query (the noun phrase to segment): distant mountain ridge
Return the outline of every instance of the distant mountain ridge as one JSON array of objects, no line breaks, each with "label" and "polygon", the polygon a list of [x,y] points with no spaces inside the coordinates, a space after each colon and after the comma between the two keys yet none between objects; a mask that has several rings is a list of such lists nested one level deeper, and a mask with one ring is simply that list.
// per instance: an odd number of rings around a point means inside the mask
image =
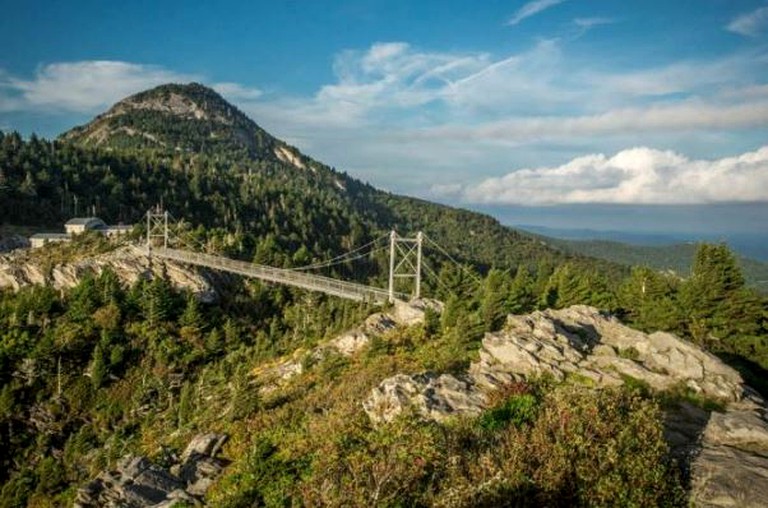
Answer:
[{"label": "distant mountain ridge", "polygon": [[[694,257],[699,244],[694,242],[659,245],[637,245],[607,240],[575,240],[546,237],[546,242],[567,252],[601,259],[629,266],[645,266],[662,271],[671,271],[685,278],[689,275]],[[764,293],[768,293],[768,263],[737,255],[737,259],[747,283]]]},{"label": "distant mountain ridge", "polygon": [[748,233],[740,232],[712,233],[656,232],[650,232],[626,230],[606,230],[563,228],[559,228],[522,224],[508,224],[515,228],[551,238],[579,241],[609,241],[638,246],[657,246],[661,247],[679,244],[696,244],[701,242],[716,243],[726,242],[735,251],[743,256],[762,262],[768,262],[768,231]]}]

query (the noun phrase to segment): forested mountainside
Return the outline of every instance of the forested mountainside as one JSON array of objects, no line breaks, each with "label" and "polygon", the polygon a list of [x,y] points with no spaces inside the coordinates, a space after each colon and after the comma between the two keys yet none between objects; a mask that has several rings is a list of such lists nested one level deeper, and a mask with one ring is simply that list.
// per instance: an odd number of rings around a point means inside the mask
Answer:
[{"label": "forested mountainside", "polygon": [[406,233],[421,229],[438,239],[460,259],[479,265],[513,267],[523,262],[557,264],[571,257],[575,262],[617,274],[621,271],[609,264],[561,254],[528,236],[504,227],[488,216],[382,192],[314,160],[268,134],[210,89],[194,85],[166,85],[125,99],[87,125],[73,129],[51,143],[35,138],[23,142],[17,134],[4,135],[0,143],[0,178],[5,182],[0,210],[5,222],[55,226],[72,216],[76,207],[81,214],[94,207],[98,215],[109,222],[136,222],[148,208],[160,202],[176,216],[206,228],[206,235],[237,257],[252,259],[261,242],[278,258],[293,257],[303,246],[320,259],[363,244],[392,227]]},{"label": "forested mountainside", "polygon": [[[645,266],[662,271],[671,271],[683,277],[690,276],[692,264],[699,244],[690,242],[665,245],[636,245],[606,240],[570,240],[542,237],[548,244],[562,248],[565,252],[593,257],[616,263],[631,266]],[[745,279],[750,286],[754,287],[764,294],[768,294],[768,263],[762,262],[742,256],[737,256],[737,261],[743,272]]]},{"label": "forested mountainside", "polygon": [[[428,308],[418,322],[398,321],[387,314],[365,320],[375,309],[316,294],[235,279],[219,285],[216,303],[201,303],[191,292],[174,286],[161,266],[150,279],[137,275],[127,284],[108,268],[93,276],[82,273],[73,288],[37,286],[0,291],[0,449],[6,450],[0,470],[0,506],[53,506],[72,503],[79,487],[128,453],[150,457],[158,465],[178,464],[176,456],[197,433],[216,432],[231,436],[223,452],[230,463],[204,498],[216,506],[355,505],[494,505],[507,498],[547,505],[684,505],[685,470],[680,478],[663,442],[661,408],[671,398],[708,408],[719,405],[682,387],[661,397],[635,381],[597,397],[587,392],[572,393],[571,380],[533,379],[511,385],[489,399],[479,419],[459,419],[445,425],[404,416],[388,426],[373,425],[360,406],[367,393],[385,378],[404,372],[460,373],[474,360],[485,333],[503,329],[508,314],[586,304],[608,311],[643,331],[668,330],[729,360],[764,394],[768,353],[767,301],[747,286],[733,255],[725,245],[700,245],[689,278],[565,253],[484,215],[383,192],[308,157],[271,136],[212,91],[199,85],[165,85],[123,100],[106,113],[52,141],[0,134],[0,216],[6,225],[56,229],[75,213],[93,209],[109,223],[136,223],[139,235],[144,211],[159,203],[187,222],[186,234],[198,247],[236,258],[288,268],[330,258],[380,237],[392,228],[407,234],[420,229],[440,242],[461,267],[430,251],[426,259],[438,276],[426,279],[426,294],[445,302],[441,312]],[[63,264],[116,248],[98,235],[83,235],[67,245],[50,245],[33,253],[14,253],[0,259],[3,276],[21,267],[45,277]],[[327,274],[383,285],[387,253],[379,251],[356,266],[340,265]],[[590,473],[619,457],[615,470],[602,476]],[[619,352],[627,362],[638,356],[629,349]],[[555,446],[545,436],[562,431]],[[601,445],[582,448],[597,435]],[[601,427],[590,427],[599,413]],[[564,417],[575,425],[560,427]]]}]

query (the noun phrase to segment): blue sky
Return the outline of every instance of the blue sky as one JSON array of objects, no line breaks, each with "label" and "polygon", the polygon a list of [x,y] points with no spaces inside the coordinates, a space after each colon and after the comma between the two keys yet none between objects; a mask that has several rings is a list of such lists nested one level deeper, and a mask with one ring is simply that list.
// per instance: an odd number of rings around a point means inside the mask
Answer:
[{"label": "blue sky", "polygon": [[2,2],[0,70],[0,128],[51,137],[92,117],[126,95],[165,82],[199,81],[213,86],[265,128],[314,157],[380,187],[425,198],[490,210],[509,223],[540,223],[615,229],[622,209],[636,210],[618,227],[637,228],[646,209],[645,227],[680,230],[701,228],[690,210],[732,217],[712,227],[768,233],[768,0],[584,1],[572,0],[496,1],[398,1],[142,2]]}]

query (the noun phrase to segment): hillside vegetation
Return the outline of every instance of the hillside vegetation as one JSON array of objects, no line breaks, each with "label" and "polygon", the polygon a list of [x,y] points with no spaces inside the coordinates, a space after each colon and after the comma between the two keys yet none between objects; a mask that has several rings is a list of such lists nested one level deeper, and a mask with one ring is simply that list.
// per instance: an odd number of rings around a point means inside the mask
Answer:
[{"label": "hillside vegetation", "polygon": [[[390,425],[374,426],[360,407],[364,394],[386,377],[401,372],[457,372],[466,370],[485,332],[501,329],[508,314],[584,303],[612,312],[642,330],[669,330],[727,358],[763,391],[768,362],[768,309],[766,299],[747,286],[734,256],[725,245],[700,245],[689,277],[684,279],[647,268],[629,268],[552,248],[539,239],[504,227],[488,216],[383,192],[313,160],[268,134],[217,95],[200,85],[166,85],[121,101],[107,113],[53,141],[0,134],[0,218],[16,226],[57,227],[74,213],[92,206],[107,222],[138,222],[148,208],[160,203],[186,221],[185,236],[199,248],[237,258],[288,268],[328,259],[367,243],[394,228],[404,234],[422,230],[440,242],[459,265],[432,249],[425,258],[434,273],[425,282],[425,293],[446,303],[442,313],[427,312],[423,324],[399,327],[377,337],[357,356],[332,355],[306,360],[305,374],[276,391],[264,392],[255,373],[297,350],[306,350],[363,321],[372,308],[307,292],[239,280],[221,286],[218,302],[206,305],[160,276],[125,287],[109,270],[61,293],[45,286],[0,292],[0,472],[0,506],[59,506],[73,501],[77,487],[127,453],[138,453],[164,464],[197,433],[215,431],[231,436],[224,453],[233,461],[206,497],[215,506],[367,505],[394,506],[495,506],[502,504],[609,506],[684,505],[683,485],[663,440],[659,401],[645,392],[623,388],[596,393],[546,379],[510,386],[480,418],[461,418],[447,424],[426,423],[406,415]],[[384,286],[387,265],[384,251],[324,273]],[[35,256],[60,260],[108,247],[86,235],[67,246],[47,246]]]},{"label": "hillside vegetation", "polygon": [[[632,245],[624,243],[605,240],[567,240],[551,238],[547,238],[546,243],[558,247],[569,253],[593,257],[628,266],[645,266],[661,271],[669,271],[677,274],[682,277],[690,276],[692,266],[698,243],[683,243],[659,246]],[[764,294],[768,293],[768,264],[742,256],[737,256],[737,261],[743,273],[747,283]]]}]

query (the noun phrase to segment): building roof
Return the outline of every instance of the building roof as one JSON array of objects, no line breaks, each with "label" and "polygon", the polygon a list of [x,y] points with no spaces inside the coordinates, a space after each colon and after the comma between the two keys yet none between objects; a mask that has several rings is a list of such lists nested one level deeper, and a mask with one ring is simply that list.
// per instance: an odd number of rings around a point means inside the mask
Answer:
[{"label": "building roof", "polygon": [[65,223],[65,226],[74,226],[79,225],[83,226],[96,225],[106,225],[100,218],[96,217],[79,217],[77,218],[73,218],[69,220]]},{"label": "building roof", "polygon": [[31,239],[68,239],[71,237],[67,234],[63,233],[36,233],[29,237]]}]

